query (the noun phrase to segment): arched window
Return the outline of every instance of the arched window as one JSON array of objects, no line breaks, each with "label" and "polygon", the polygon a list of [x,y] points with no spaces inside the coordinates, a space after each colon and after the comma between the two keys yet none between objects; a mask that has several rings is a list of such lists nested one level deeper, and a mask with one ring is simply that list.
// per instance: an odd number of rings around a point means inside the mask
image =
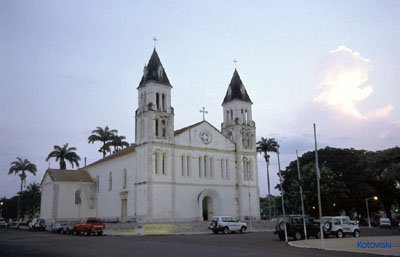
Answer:
[{"label": "arched window", "polygon": [[230,177],[230,172],[229,161],[230,160],[226,159],[226,163],[225,168],[226,173],[225,176],[226,174],[226,179],[228,179],[229,181]]},{"label": "arched window", "polygon": [[99,183],[100,185],[99,175],[97,175],[96,178],[96,192],[99,193]]},{"label": "arched window", "polygon": [[206,156],[204,156],[204,177],[208,178],[206,177],[210,176],[208,174],[208,169],[207,165],[208,157]]},{"label": "arched window", "polygon": [[160,94],[158,93],[156,93],[156,104],[157,110],[160,110]]},{"label": "arched window", "polygon": [[224,179],[225,177],[224,173],[226,172],[224,170],[225,166],[224,159],[221,159],[220,163],[221,171],[221,179]]},{"label": "arched window", "polygon": [[181,157],[181,169],[182,177],[185,176],[185,165],[184,160],[185,162],[185,157],[183,154]]},{"label": "arched window", "polygon": [[144,121],[145,120],[141,119],[140,124],[140,138],[143,139],[144,135]]},{"label": "arched window", "polygon": [[188,154],[187,159],[187,175],[189,178],[190,174],[191,162],[191,158]]},{"label": "arched window", "polygon": [[245,123],[246,125],[249,121],[249,114],[246,108],[245,113]]},{"label": "arched window", "polygon": [[126,168],[124,168],[123,173],[123,189],[126,189],[127,185],[127,173]]},{"label": "arched window", "polygon": [[165,94],[162,94],[162,110],[165,111],[166,111],[166,104],[165,99],[166,101],[165,96]]},{"label": "arched window", "polygon": [[163,153],[162,158],[162,174],[167,174],[167,168],[166,164],[167,166],[166,160],[167,162],[167,153]]},{"label": "arched window", "polygon": [[229,111],[227,111],[226,116],[226,120],[229,121]]},{"label": "arched window", "polygon": [[213,178],[214,176],[214,159],[212,156],[210,159],[210,177]]},{"label": "arched window", "polygon": [[248,173],[247,166],[248,168],[247,164],[247,160],[245,157],[243,160],[243,172],[244,180],[248,180]]},{"label": "arched window", "polygon": [[109,172],[109,185],[108,190],[111,191],[112,189],[112,172]]},{"label": "arched window", "polygon": [[200,156],[199,159],[199,177],[201,178],[203,175],[203,157]]},{"label": "arched window", "polygon": [[233,120],[233,110],[230,111],[230,117],[231,115],[230,120]]},{"label": "arched window", "polygon": [[155,160],[154,164],[155,170],[154,168],[155,174],[160,174],[162,164],[161,163],[161,153],[158,149],[156,152],[155,150],[154,157],[155,157],[154,160]]},{"label": "arched window", "polygon": [[76,190],[75,193],[75,205],[80,205],[81,203],[81,190]]},{"label": "arched window", "polygon": [[158,136],[159,136],[159,121],[157,117],[155,120],[155,135]]},{"label": "arched window", "polygon": [[165,119],[163,119],[161,123],[161,125],[162,137],[164,137],[165,139],[167,132],[167,120]]}]

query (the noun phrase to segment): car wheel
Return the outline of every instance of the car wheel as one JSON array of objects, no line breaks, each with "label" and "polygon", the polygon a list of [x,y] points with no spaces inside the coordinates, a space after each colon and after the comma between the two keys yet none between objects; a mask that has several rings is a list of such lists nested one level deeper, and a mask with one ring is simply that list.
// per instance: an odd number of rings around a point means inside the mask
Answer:
[{"label": "car wheel", "polygon": [[344,236],[343,231],[342,230],[338,230],[336,235],[338,239],[339,238],[343,238]]},{"label": "car wheel", "polygon": [[242,226],[240,229],[240,233],[242,234],[245,233],[246,229],[246,227]]},{"label": "car wheel", "polygon": [[355,238],[356,237],[359,237],[360,235],[360,231],[359,230],[355,230],[353,234]]},{"label": "car wheel", "polygon": [[86,232],[86,236],[90,236],[91,234],[91,230],[87,230]]},{"label": "car wheel", "polygon": [[330,222],[326,222],[323,226],[325,232],[326,230],[326,232],[331,230],[332,226]]},{"label": "car wheel", "polygon": [[297,232],[296,232],[294,236],[294,240],[301,240],[302,239],[302,235],[299,231]]},{"label": "car wheel", "polygon": [[217,222],[215,221],[211,223],[211,227],[216,228],[217,226]]},{"label": "car wheel", "polygon": [[228,234],[229,233],[229,229],[226,225],[226,227],[224,227],[223,232],[224,234]]},{"label": "car wheel", "polygon": [[102,236],[103,232],[101,231],[100,233],[99,231],[97,235],[99,236]]},{"label": "car wheel", "polygon": [[280,230],[284,230],[284,222],[282,222],[284,221],[280,222],[278,227],[279,227]]}]

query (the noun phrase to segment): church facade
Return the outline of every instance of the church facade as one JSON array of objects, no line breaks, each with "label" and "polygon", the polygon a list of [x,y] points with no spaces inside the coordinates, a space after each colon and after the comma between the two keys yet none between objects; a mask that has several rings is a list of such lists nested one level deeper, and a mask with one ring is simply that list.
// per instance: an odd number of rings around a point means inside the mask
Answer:
[{"label": "church facade", "polygon": [[97,217],[106,221],[153,223],[162,222],[186,222],[207,220],[214,215],[224,215],[242,218],[259,219],[260,214],[255,125],[252,116],[252,103],[236,69],[233,76],[222,104],[222,110],[224,119],[220,131],[205,120],[178,130],[174,128],[174,111],[171,94],[172,86],[162,65],[155,48],[145,70],[138,88],[138,107],[135,113],[135,143],[128,147],[76,171],[66,170],[47,170],[42,181],[41,217],[49,220],[72,219],[88,217]]}]

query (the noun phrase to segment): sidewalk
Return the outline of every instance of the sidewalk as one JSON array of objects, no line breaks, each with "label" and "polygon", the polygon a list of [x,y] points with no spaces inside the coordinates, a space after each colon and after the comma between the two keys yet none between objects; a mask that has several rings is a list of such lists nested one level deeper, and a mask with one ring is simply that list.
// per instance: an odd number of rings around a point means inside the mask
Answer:
[{"label": "sidewalk", "polygon": [[[325,246],[325,250],[341,251],[363,253],[367,253],[383,255],[400,256],[400,236],[388,236],[384,237],[380,236],[381,237],[362,237],[356,238],[352,237],[338,238],[329,238],[324,240]],[[289,245],[296,247],[305,248],[312,248],[321,249],[321,239],[310,239],[308,240],[295,241],[289,242]],[[386,242],[391,244],[386,247],[391,246],[391,248],[371,248],[375,246],[371,244],[368,249],[368,243],[378,243],[382,242],[384,247]]]}]

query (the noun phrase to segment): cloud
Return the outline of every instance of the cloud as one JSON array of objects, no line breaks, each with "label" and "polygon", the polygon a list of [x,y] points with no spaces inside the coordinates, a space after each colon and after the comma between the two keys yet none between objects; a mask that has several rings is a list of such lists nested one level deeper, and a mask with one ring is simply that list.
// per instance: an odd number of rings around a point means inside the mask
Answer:
[{"label": "cloud", "polygon": [[393,109],[393,105],[387,105],[381,108],[372,111],[366,114],[362,114],[356,107],[356,103],[364,100],[372,94],[374,88],[370,85],[365,85],[368,80],[368,73],[373,69],[372,61],[361,56],[358,52],[354,52],[350,49],[344,46],[339,46],[338,48],[329,52],[314,69],[314,75],[316,82],[316,93],[314,101],[324,106],[333,108],[341,112],[359,119],[364,120],[382,118],[388,116]]}]

